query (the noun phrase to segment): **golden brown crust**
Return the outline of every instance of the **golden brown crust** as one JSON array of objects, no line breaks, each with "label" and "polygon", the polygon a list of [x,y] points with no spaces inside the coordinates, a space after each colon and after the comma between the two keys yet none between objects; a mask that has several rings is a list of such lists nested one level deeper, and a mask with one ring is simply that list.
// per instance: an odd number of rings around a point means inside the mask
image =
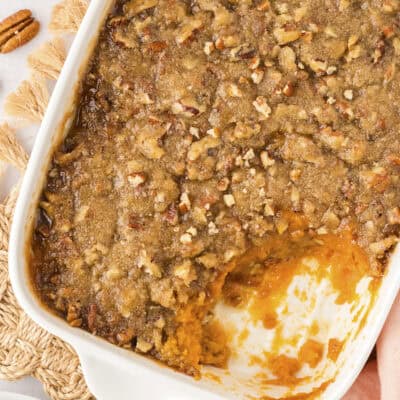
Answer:
[{"label": "golden brown crust", "polygon": [[400,102],[399,71],[395,68],[400,51],[400,40],[395,11],[380,0],[369,0],[362,4],[328,0],[280,1],[268,2],[245,0],[138,0],[120,1],[105,26],[86,78],[75,124],[54,156],[39,208],[33,244],[36,285],[44,301],[73,324],[87,329],[117,344],[154,357],[194,375],[200,358],[199,342],[206,312],[218,296],[231,262],[263,238],[337,235],[349,228],[352,240],[365,250],[371,264],[371,274],[380,274],[400,233],[399,134],[400,119],[396,105]]}]

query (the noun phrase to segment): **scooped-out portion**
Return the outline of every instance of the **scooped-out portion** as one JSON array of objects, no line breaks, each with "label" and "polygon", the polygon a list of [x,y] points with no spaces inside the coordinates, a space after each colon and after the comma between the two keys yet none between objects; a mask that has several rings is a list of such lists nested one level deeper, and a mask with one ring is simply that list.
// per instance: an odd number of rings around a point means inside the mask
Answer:
[{"label": "scooped-out portion", "polygon": [[230,355],[228,366],[229,376],[212,372],[227,386],[246,387],[256,398],[317,399],[337,375],[366,320],[369,311],[374,304],[381,279],[369,276],[369,263],[365,253],[359,246],[353,243],[349,232],[343,232],[340,236],[327,234],[310,237],[305,236],[293,238],[290,233],[260,241],[235,261],[235,269],[227,275],[220,299],[213,312],[214,317],[225,328]]},{"label": "scooped-out portion", "polygon": [[260,388],[283,386],[275,398],[318,389],[308,378],[322,376],[318,388],[328,384],[341,362],[341,350],[363,322],[400,231],[400,155],[399,72],[400,43],[398,17],[400,5],[396,0],[302,0],[278,1],[258,0],[119,0],[104,26],[81,87],[74,123],[53,154],[38,206],[28,250],[33,285],[42,302],[74,327],[82,328],[114,344],[151,357],[197,378],[205,365],[234,373],[245,366],[249,385],[254,376]]}]

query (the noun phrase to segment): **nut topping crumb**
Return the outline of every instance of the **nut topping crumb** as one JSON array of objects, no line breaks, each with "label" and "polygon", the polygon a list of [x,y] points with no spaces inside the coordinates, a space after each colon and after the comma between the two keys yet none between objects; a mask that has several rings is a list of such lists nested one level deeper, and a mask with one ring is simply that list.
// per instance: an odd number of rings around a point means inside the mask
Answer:
[{"label": "nut topping crumb", "polygon": [[352,99],[353,101],[353,91],[349,89],[348,89],[346,90],[345,90],[343,94],[346,99],[351,101]]},{"label": "nut topping crumb", "polygon": [[228,207],[232,207],[235,203],[235,199],[232,194],[225,194],[223,197],[224,201],[227,206]]},{"label": "nut topping crumb", "polygon": [[275,160],[269,157],[268,153],[266,151],[262,151],[260,155],[260,157],[263,167],[266,169],[271,166],[275,164]]},{"label": "nut topping crumb", "polygon": [[263,79],[264,75],[264,71],[262,69],[258,68],[256,68],[253,73],[252,71],[251,77],[252,81],[256,84],[260,84]]},{"label": "nut topping crumb", "polygon": [[192,241],[192,235],[189,233],[185,233],[180,236],[180,242],[183,244],[191,243]]},{"label": "nut topping crumb", "polygon": [[192,226],[192,228],[191,226],[188,230],[187,228],[187,233],[188,233],[193,237],[197,235],[197,230],[196,228]]},{"label": "nut topping crumb", "polygon": [[205,42],[204,47],[204,52],[206,55],[210,55],[215,49],[214,43],[212,42]]},{"label": "nut topping crumb", "polygon": [[216,227],[215,223],[211,221],[210,223],[209,221],[208,228],[208,234],[211,235],[215,235],[219,233],[219,229]]},{"label": "nut topping crumb", "polygon": [[243,159],[246,160],[250,160],[254,158],[255,156],[254,150],[252,148],[250,149],[244,154]]},{"label": "nut topping crumb", "polygon": [[128,176],[127,178],[129,183],[135,188],[139,186],[145,182],[146,180],[146,175],[143,173],[137,172],[139,173],[133,173],[129,175]]},{"label": "nut topping crumb", "polygon": [[185,213],[191,209],[191,202],[187,192],[183,192],[180,197],[180,199],[179,208],[180,212]]},{"label": "nut topping crumb", "polygon": [[277,28],[279,29],[275,29],[273,33],[279,45],[284,45],[295,41],[300,38],[302,32],[298,31],[286,31],[286,30],[282,28]]},{"label": "nut topping crumb", "polygon": [[[374,277],[382,277],[390,255],[400,236],[400,137],[395,127],[400,126],[400,69],[399,0],[352,1],[331,0],[328,13],[316,0],[295,2],[262,0],[120,0],[107,20],[83,82],[76,117],[61,146],[54,153],[40,201],[31,243],[33,280],[43,301],[73,325],[84,328],[122,347],[146,354],[198,378],[202,364],[225,366],[227,350],[214,337],[212,309],[222,289],[233,277],[235,299],[240,283],[232,270],[253,246],[266,242],[286,258],[285,248],[297,258],[297,246],[326,246],[329,253],[337,243],[345,257],[365,253],[366,269],[345,270]],[[6,103],[10,113],[36,109],[44,96],[37,87],[15,92]],[[30,11],[0,28],[0,47],[32,25]]]},{"label": "nut topping crumb", "polygon": [[259,95],[253,103],[253,105],[257,111],[261,114],[262,117],[259,119],[263,120],[268,119],[272,111],[267,102],[265,98],[266,97],[260,96]]},{"label": "nut topping crumb", "polygon": [[176,42],[179,44],[183,44],[188,38],[192,36],[193,32],[201,27],[203,24],[202,20],[194,18],[187,18],[186,22],[184,22],[180,28],[176,31]]},{"label": "nut topping crumb", "polygon": [[200,132],[199,128],[194,127],[190,127],[189,129],[189,133],[193,136],[198,139],[200,138],[199,134]]},{"label": "nut topping crumb", "polygon": [[294,92],[294,86],[292,82],[287,82],[282,91],[285,96],[289,97],[293,96]]}]

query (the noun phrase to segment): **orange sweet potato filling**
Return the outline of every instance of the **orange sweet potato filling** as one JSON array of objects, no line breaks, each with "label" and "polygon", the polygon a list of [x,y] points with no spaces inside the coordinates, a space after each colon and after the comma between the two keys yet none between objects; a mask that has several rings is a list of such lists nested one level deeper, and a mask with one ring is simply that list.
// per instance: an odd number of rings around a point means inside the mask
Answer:
[{"label": "orange sweet potato filling", "polygon": [[[174,359],[174,365],[181,365],[175,358],[182,357],[182,367],[187,369],[191,365],[190,372],[198,377],[199,365],[211,365],[219,367],[226,367],[230,354],[228,336],[219,322],[213,319],[205,325],[203,321],[206,314],[219,300],[235,307],[249,307],[254,322],[261,321],[266,329],[273,329],[278,324],[277,307],[287,295],[287,290],[294,274],[298,271],[300,261],[305,257],[316,257],[322,265],[330,264],[333,268],[316,270],[317,279],[328,278],[338,294],[336,302],[340,304],[356,300],[356,287],[361,278],[368,275],[369,267],[368,258],[360,247],[352,242],[350,232],[346,231],[339,235],[319,235],[315,237],[302,236],[294,241],[290,234],[277,236],[263,240],[257,245],[252,247],[242,257],[235,258],[209,289],[209,300],[205,303],[197,306],[191,305],[181,310],[177,319],[180,324],[175,337],[170,341],[165,359]],[[284,339],[278,336],[271,350],[277,354],[269,358],[266,364],[260,356],[255,362],[269,368],[277,378],[273,383],[280,384],[293,384],[298,380],[294,377],[305,362],[314,368],[321,361],[323,353],[323,344],[309,338],[301,348],[296,359],[278,353]],[[344,344],[335,338],[330,338],[327,356],[335,362]],[[291,230],[301,227],[301,223],[296,220]],[[243,332],[244,339],[247,334]]]}]

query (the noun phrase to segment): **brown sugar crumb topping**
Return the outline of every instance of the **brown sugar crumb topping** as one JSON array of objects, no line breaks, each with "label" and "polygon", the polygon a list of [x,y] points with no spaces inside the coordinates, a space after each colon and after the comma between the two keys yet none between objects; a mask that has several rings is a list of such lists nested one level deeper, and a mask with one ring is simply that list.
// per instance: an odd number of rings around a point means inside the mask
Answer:
[{"label": "brown sugar crumb topping", "polygon": [[[236,260],[258,242],[282,236],[297,240],[350,232],[352,245],[356,245],[369,257],[369,275],[381,276],[391,250],[398,240],[400,223],[399,156],[400,97],[399,76],[400,37],[397,16],[400,6],[397,0],[367,0],[362,2],[309,0],[304,1],[164,0],[120,0],[105,25],[84,81],[75,123],[51,162],[32,239],[32,276],[41,299],[74,326],[80,326],[116,344],[149,355],[187,373],[198,376],[200,363],[224,366],[229,355],[223,331],[214,325],[210,311],[221,293],[227,274],[234,268]],[[265,314],[265,323],[271,326],[273,312]]]}]

